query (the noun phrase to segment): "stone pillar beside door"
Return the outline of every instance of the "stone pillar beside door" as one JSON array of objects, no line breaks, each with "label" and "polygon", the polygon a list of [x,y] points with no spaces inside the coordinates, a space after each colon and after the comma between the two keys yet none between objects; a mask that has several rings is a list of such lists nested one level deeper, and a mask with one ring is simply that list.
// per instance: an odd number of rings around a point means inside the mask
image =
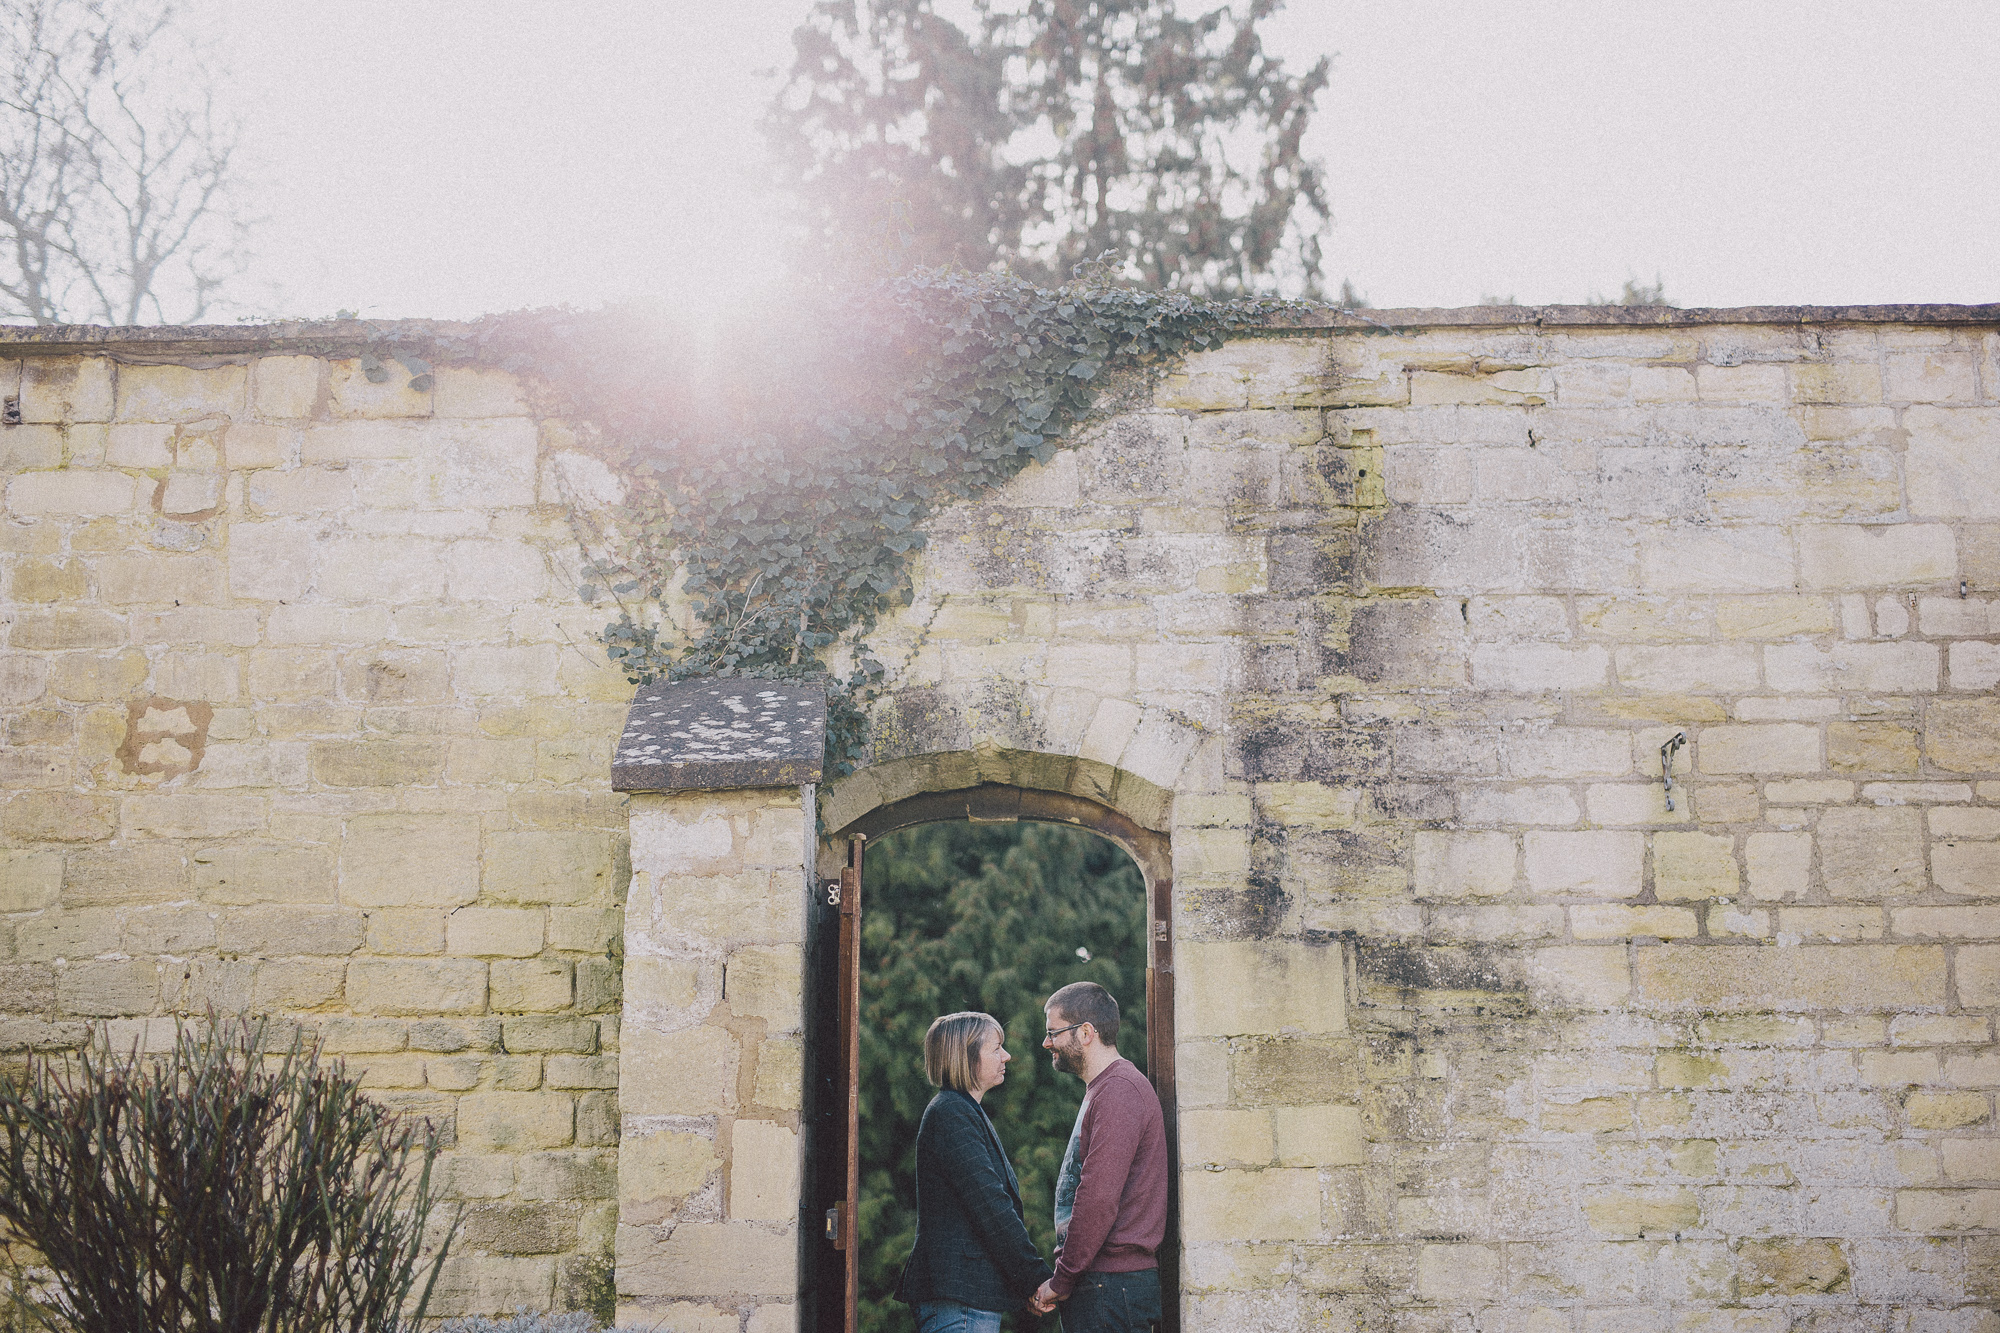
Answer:
[{"label": "stone pillar beside door", "polygon": [[614,762],[614,785],[631,793],[632,878],[627,894],[619,1088],[621,1123],[616,1271],[619,1329],[669,1328],[694,1333],[792,1333],[798,1322],[804,1018],[802,988],[814,798],[823,736],[824,694],[818,688],[749,680],[649,686],[635,701]]}]

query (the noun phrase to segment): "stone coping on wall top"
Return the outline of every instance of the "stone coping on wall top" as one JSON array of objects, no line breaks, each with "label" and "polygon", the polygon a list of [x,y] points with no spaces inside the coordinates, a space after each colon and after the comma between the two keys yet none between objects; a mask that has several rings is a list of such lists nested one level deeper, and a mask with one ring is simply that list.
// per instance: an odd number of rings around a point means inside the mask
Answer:
[{"label": "stone coping on wall top", "polygon": [[[1546,329],[1561,328],[1686,327],[1712,325],[1794,325],[1874,324],[2000,326],[2000,304],[1892,304],[1888,305],[1760,306],[1721,308],[1567,305],[1337,310],[1330,308],[1272,315],[1262,327],[1271,331],[1399,332],[1427,328],[1514,327]],[[481,325],[472,322],[412,319],[392,321],[290,321],[267,324],[133,327],[82,325],[0,325],[0,356],[53,355],[99,350],[146,357],[234,354],[292,350],[323,353],[363,349],[386,339],[474,333]]]},{"label": "stone coping on wall top", "polygon": [[612,786],[617,791],[714,790],[816,784],[822,775],[827,706],[825,684],[743,678],[654,683],[641,688],[629,708],[626,725],[613,753]]}]

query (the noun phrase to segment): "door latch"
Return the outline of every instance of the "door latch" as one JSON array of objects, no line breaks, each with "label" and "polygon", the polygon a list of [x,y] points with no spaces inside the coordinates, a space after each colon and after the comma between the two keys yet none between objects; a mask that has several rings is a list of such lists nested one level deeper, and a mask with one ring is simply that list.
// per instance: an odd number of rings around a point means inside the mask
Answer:
[{"label": "door latch", "polygon": [[838,1204],[825,1210],[825,1237],[837,1249],[845,1249],[842,1224],[843,1205]]}]

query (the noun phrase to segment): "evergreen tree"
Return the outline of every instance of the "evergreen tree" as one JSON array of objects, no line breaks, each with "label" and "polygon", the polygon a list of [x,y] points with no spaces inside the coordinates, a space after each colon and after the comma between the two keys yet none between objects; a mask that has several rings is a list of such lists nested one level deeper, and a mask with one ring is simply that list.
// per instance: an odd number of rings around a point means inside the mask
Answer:
[{"label": "evergreen tree", "polygon": [[1006,265],[1026,278],[1053,285],[1080,263],[1110,254],[1113,276],[1144,285],[1212,293],[1289,289],[1316,293],[1321,263],[1318,233],[1328,216],[1323,169],[1303,154],[1302,139],[1329,74],[1326,57],[1298,76],[1264,52],[1258,26],[1283,0],[1238,0],[1184,19],[1171,0],[964,0],[972,19],[964,28],[938,13],[933,0],[821,0],[795,35],[796,61],[765,122],[766,133],[796,198],[803,263],[815,275],[856,277],[927,264]]},{"label": "evergreen tree", "polygon": [[860,1329],[865,1333],[890,1333],[912,1327],[909,1311],[891,1295],[915,1235],[915,1138],[921,1115],[934,1091],[924,1079],[922,1037],[937,1015],[965,1010],[983,1010],[1003,1022],[1012,1060],[1006,1081],[984,1100],[1019,1175],[1030,1234],[1046,1256],[1053,1246],[1052,1190],[1084,1087],[1078,1078],[1056,1074],[1039,1044],[1045,1026],[1041,1005],[1049,994],[1072,981],[1094,980],[1112,992],[1121,1007],[1120,1053],[1145,1068],[1145,895],[1140,872],[1121,849],[1082,830],[1043,824],[983,825],[957,823],[921,826],[870,842],[863,900],[860,1151],[862,1164]]}]

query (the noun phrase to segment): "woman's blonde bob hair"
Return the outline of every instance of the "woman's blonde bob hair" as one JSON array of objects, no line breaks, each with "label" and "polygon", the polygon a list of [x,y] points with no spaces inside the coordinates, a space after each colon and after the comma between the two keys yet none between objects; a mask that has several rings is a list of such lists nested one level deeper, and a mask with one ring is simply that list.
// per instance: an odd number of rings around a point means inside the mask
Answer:
[{"label": "woman's blonde bob hair", "polygon": [[979,1053],[988,1032],[1005,1034],[1002,1025],[988,1013],[965,1011],[938,1017],[929,1027],[924,1042],[925,1069],[929,1083],[944,1089],[969,1093],[974,1089]]}]

